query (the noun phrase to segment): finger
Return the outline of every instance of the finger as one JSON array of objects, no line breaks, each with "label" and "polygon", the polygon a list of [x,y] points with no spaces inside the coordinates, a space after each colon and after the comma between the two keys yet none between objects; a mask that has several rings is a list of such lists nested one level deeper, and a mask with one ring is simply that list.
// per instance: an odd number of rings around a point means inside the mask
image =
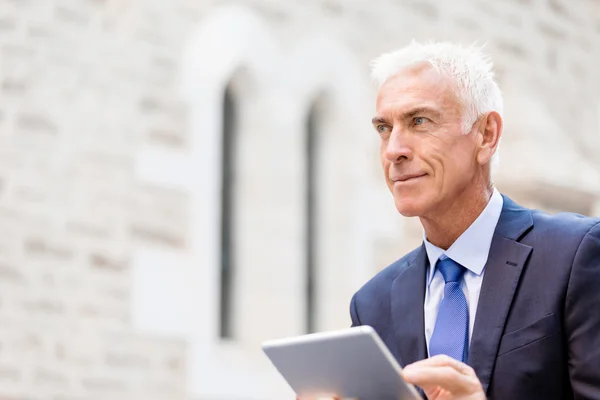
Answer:
[{"label": "finger", "polygon": [[477,390],[478,380],[474,377],[462,374],[456,369],[451,366],[416,366],[414,367],[405,369],[402,374],[406,381],[424,389],[439,387],[448,391],[453,394],[470,393]]},{"label": "finger", "polygon": [[462,374],[470,375],[475,376],[474,370],[468,365],[446,355],[438,355],[422,360],[406,366],[404,369],[411,369],[415,367],[429,367],[446,366],[451,367],[455,369]]}]

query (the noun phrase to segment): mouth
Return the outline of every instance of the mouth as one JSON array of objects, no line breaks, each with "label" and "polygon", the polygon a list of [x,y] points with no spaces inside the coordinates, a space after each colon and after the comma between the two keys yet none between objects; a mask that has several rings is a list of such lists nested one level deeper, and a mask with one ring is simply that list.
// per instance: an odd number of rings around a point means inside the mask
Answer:
[{"label": "mouth", "polygon": [[428,174],[413,174],[415,175],[410,175],[402,176],[398,178],[394,179],[394,183],[407,183],[416,181],[426,176]]}]

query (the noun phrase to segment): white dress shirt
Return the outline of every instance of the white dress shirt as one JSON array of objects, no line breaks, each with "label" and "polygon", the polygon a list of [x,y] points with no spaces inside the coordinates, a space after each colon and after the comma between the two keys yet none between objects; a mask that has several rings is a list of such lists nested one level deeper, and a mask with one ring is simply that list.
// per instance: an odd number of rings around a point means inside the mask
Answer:
[{"label": "white dress shirt", "polygon": [[467,302],[469,311],[469,344],[472,336],[479,296],[483,278],[485,265],[487,261],[494,232],[503,207],[503,198],[495,188],[492,197],[484,210],[462,235],[446,251],[430,243],[424,234],[424,242],[429,262],[429,266],[426,276],[426,292],[424,306],[424,316],[426,343],[429,353],[429,343],[434,330],[439,307],[444,295],[445,282],[441,273],[436,267],[437,259],[448,257],[465,267],[466,270],[461,281],[461,286]]}]

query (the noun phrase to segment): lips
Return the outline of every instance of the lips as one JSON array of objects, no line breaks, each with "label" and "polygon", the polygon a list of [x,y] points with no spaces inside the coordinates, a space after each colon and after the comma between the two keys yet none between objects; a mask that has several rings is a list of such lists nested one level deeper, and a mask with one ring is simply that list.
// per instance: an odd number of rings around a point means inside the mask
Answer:
[{"label": "lips", "polygon": [[421,173],[417,173],[415,174],[406,174],[391,178],[395,182],[405,182],[419,178],[424,176],[427,174]]}]

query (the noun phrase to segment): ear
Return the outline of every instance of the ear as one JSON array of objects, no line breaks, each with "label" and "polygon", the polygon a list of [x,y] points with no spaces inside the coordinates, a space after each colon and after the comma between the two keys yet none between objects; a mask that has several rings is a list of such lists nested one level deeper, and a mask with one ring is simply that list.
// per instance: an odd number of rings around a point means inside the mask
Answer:
[{"label": "ear", "polygon": [[490,161],[498,146],[502,134],[503,124],[503,120],[499,113],[493,111],[485,115],[481,120],[478,131],[478,141],[477,160],[480,165],[485,165]]}]

